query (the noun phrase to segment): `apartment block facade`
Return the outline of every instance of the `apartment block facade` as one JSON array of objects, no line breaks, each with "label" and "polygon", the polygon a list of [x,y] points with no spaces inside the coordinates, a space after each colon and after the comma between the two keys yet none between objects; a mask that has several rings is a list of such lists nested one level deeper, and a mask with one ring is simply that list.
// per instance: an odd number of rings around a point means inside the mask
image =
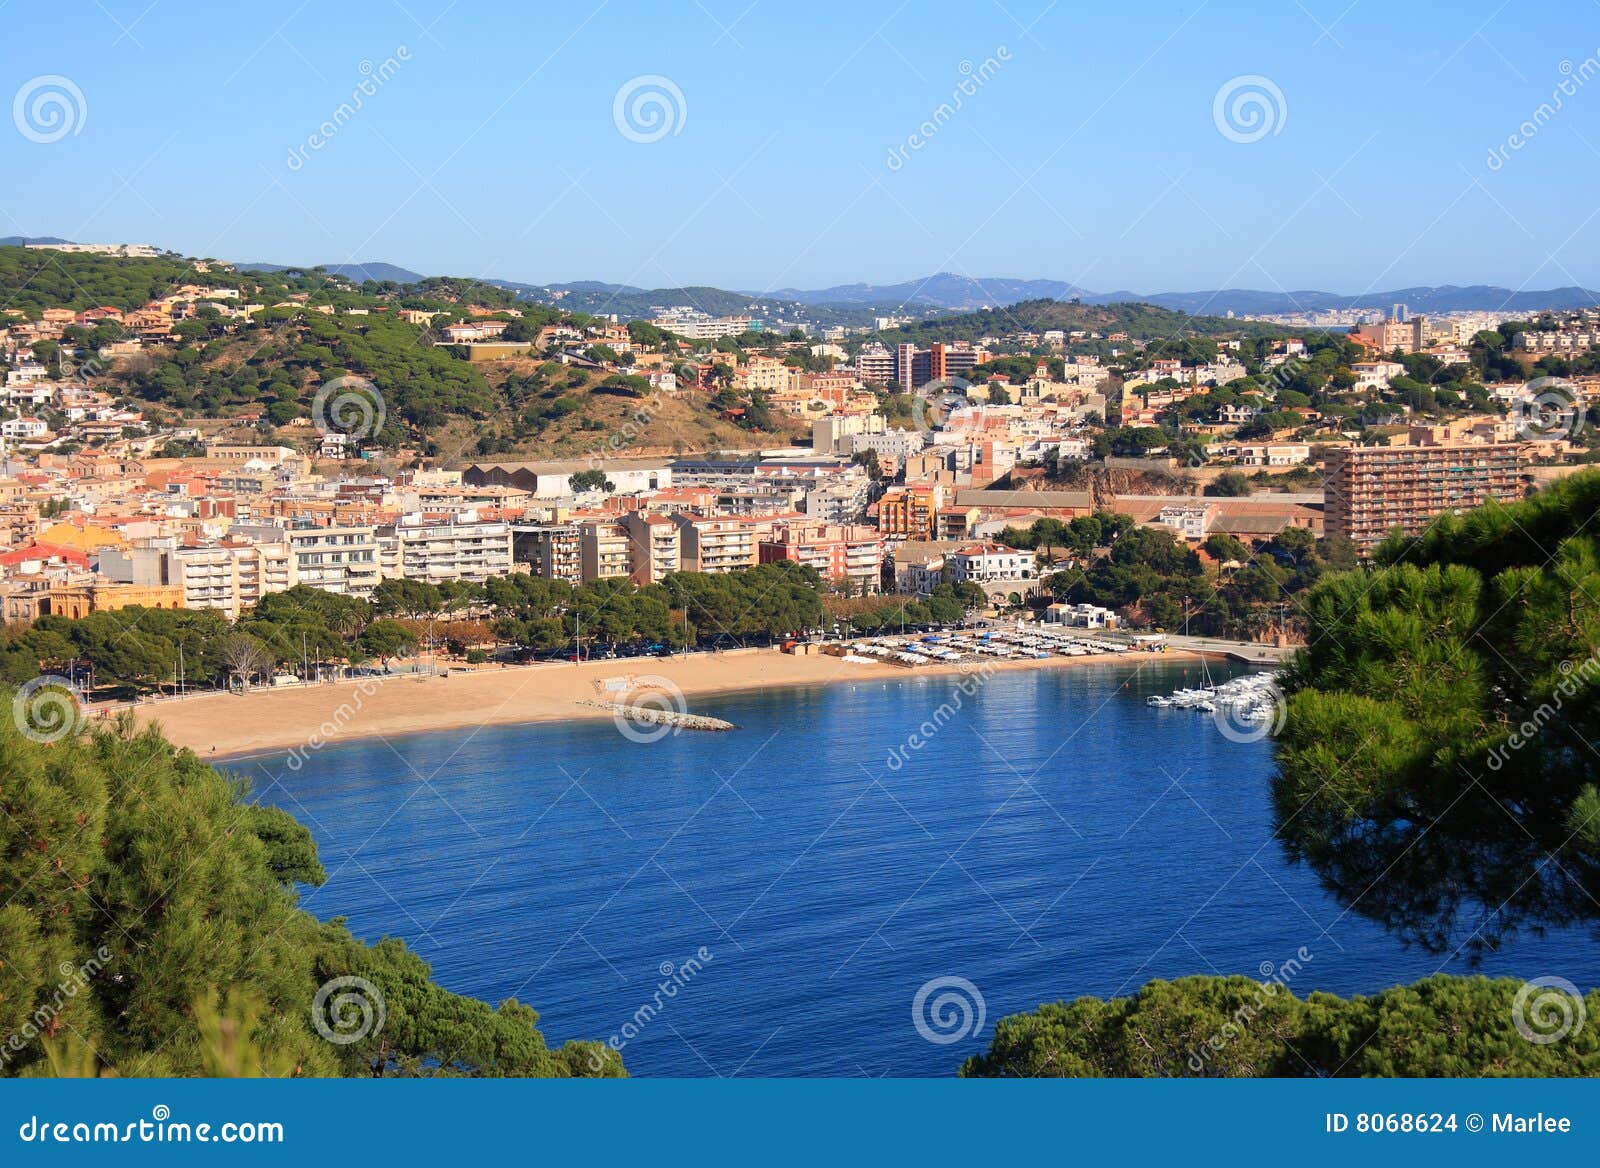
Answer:
[{"label": "apartment block facade", "polygon": [[120,583],[145,586],[170,586],[180,589],[184,608],[219,610],[231,622],[270,593],[286,591],[298,581],[287,543],[223,543],[185,548],[169,541],[122,549],[105,549],[98,555],[97,568],[102,577]]},{"label": "apartment block facade", "polygon": [[1475,508],[1490,500],[1515,501],[1526,493],[1527,460],[1524,446],[1514,442],[1425,446],[1346,447],[1328,452],[1326,467],[1326,534],[1350,538],[1364,554],[1395,529],[1411,535],[1420,534],[1432,520],[1443,514]]},{"label": "apartment block facade", "polygon": [[813,568],[826,580],[837,586],[847,586],[850,594],[863,595],[880,591],[885,542],[876,530],[864,526],[799,522],[775,525],[772,533],[760,541],[758,552],[760,563],[793,561]]},{"label": "apartment block facade", "polygon": [[672,517],[680,530],[683,570],[715,574],[735,571],[757,565],[757,538],[767,529],[765,525],[746,519],[679,514]]},{"label": "apartment block facade", "polygon": [[481,583],[490,578],[510,574],[513,562],[511,525],[501,521],[459,521],[450,518],[434,521],[403,522],[379,527],[376,532],[382,575],[386,578],[402,578],[433,583],[460,581]]},{"label": "apartment block facade", "polygon": [[296,582],[331,592],[368,598],[381,580],[378,545],[373,528],[365,526],[342,526],[338,527],[296,527],[284,529],[278,538],[287,543]]},{"label": "apartment block facade", "polygon": [[583,579],[579,526],[572,524],[545,524],[541,525],[516,525],[512,527],[513,564],[519,568],[525,566],[530,574],[577,584]]},{"label": "apartment block facade", "polygon": [[607,519],[587,519],[578,525],[581,572],[583,581],[614,578],[628,578],[631,574],[631,544],[627,529],[619,522]]}]

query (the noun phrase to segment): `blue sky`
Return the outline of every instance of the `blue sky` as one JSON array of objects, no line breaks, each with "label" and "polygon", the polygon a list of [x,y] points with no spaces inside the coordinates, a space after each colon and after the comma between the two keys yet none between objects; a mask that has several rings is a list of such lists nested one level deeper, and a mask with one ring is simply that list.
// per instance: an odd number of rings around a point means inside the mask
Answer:
[{"label": "blue sky", "polygon": [[[3,93],[16,95],[42,76],[68,78],[76,124],[57,141],[1,123],[0,234],[54,234],[81,240],[147,241],[189,253],[281,262],[391,261],[418,270],[544,282],[589,278],[646,285],[705,284],[758,290],[911,279],[933,272],[1067,279],[1096,290],[1321,289],[1353,293],[1417,284],[1489,283],[1531,288],[1600,283],[1600,75],[1579,84],[1600,53],[1600,6],[1539,5],[1537,20],[1498,0],[1406,4],[1343,0],[1082,5],[1034,0],[851,4],[721,0],[666,4],[579,0],[556,7],[414,0],[338,5],[217,6],[143,0],[8,6]],[[617,92],[644,75],[669,79],[674,131],[652,142],[621,133],[612,113]],[[1254,141],[1214,117],[1214,99],[1238,77],[1265,77],[1272,130]],[[386,60],[391,73],[317,149],[307,142]],[[1518,149],[1506,142],[1565,79],[1572,92]],[[935,117],[965,77],[970,91],[952,117]],[[930,118],[936,127],[914,150],[907,141]]]}]

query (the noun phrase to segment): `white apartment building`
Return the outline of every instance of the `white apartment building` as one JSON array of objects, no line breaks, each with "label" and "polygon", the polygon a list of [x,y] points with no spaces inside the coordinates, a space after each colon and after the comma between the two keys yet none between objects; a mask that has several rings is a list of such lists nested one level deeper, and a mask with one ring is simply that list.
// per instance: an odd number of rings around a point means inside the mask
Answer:
[{"label": "white apartment building", "polygon": [[1275,467],[1301,465],[1309,461],[1311,453],[1309,444],[1246,444],[1223,446],[1218,452],[1224,455],[1233,457],[1239,466],[1252,467]]},{"label": "white apartment building", "polygon": [[949,583],[956,584],[969,581],[980,584],[1018,582],[1032,579],[1035,573],[1034,552],[994,543],[963,544],[945,555],[945,573]]},{"label": "white apartment building", "polygon": [[870,501],[870,480],[863,474],[850,476],[839,476],[809,491],[805,496],[804,509],[807,517],[831,524],[850,524],[860,521]]},{"label": "white apartment building", "polygon": [[97,568],[101,575],[116,582],[143,585],[177,585],[183,589],[183,607],[193,609],[216,609],[232,622],[268,594],[287,591],[297,582],[292,558],[287,543],[223,543],[193,547],[179,546],[169,538],[123,550],[107,548],[98,554]]},{"label": "white apartment building", "polygon": [[380,553],[374,529],[369,526],[336,526],[332,527],[294,527],[277,529],[280,538],[288,544],[296,583],[339,594],[368,598],[381,580]]},{"label": "white apartment building", "polygon": [[1157,516],[1157,523],[1177,529],[1187,540],[1198,541],[1206,538],[1211,524],[1220,510],[1215,504],[1165,505]]},{"label": "white apartment building", "polygon": [[812,448],[816,455],[833,455],[854,453],[851,442],[854,436],[884,434],[887,429],[886,419],[880,414],[864,414],[834,415],[816,419],[812,425]]},{"label": "white apartment building", "polygon": [[506,522],[453,518],[428,521],[419,515],[403,517],[397,524],[378,527],[376,534],[383,578],[402,578],[438,584],[447,581],[480,582],[512,572],[512,526]]},{"label": "white apartment building", "polygon": [[856,377],[862,382],[870,384],[886,385],[893,381],[895,370],[895,355],[881,344],[873,344],[863,349],[858,355],[856,363]]},{"label": "white apartment building", "polygon": [[1363,391],[1386,388],[1392,378],[1405,374],[1405,365],[1390,361],[1355,362],[1350,368],[1355,378],[1354,390]]},{"label": "white apartment building", "polygon": [[852,435],[849,440],[852,455],[871,449],[881,457],[888,457],[900,462],[922,451],[928,443],[921,431],[896,429],[881,433],[868,433]]},{"label": "white apartment building", "polygon": [[712,317],[706,313],[686,307],[677,307],[665,311],[649,322],[657,327],[689,339],[700,340],[713,340],[728,336],[735,336],[751,330],[754,324],[753,318],[746,316]]}]

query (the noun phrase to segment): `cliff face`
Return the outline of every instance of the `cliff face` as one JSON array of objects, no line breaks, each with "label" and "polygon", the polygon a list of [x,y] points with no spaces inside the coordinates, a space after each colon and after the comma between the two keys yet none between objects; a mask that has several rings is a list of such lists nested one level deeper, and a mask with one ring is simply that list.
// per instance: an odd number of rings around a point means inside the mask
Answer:
[{"label": "cliff face", "polygon": [[1201,486],[1185,469],[1134,469],[1130,467],[1092,463],[1062,463],[1060,473],[1051,477],[1044,468],[1015,468],[995,487],[1020,491],[1073,489],[1091,491],[1097,509],[1114,510],[1117,495],[1198,495]]}]

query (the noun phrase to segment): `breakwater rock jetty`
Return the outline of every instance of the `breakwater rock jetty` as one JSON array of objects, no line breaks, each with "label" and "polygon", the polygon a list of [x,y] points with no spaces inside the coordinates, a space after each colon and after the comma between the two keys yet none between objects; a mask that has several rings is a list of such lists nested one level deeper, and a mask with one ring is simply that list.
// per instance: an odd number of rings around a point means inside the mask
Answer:
[{"label": "breakwater rock jetty", "polygon": [[722,719],[644,705],[633,705],[622,702],[609,702],[593,700],[579,700],[578,704],[609,710],[616,716],[645,724],[667,726],[683,729],[706,731],[730,731],[738,728],[736,724]]}]

